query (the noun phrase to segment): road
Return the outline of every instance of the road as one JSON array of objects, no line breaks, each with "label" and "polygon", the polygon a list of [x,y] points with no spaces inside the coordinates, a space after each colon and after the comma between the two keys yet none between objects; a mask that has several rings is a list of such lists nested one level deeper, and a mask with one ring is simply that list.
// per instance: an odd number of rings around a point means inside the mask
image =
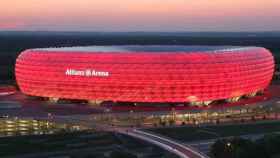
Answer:
[{"label": "road", "polygon": [[143,140],[159,146],[183,158],[207,158],[209,157],[205,155],[196,150],[189,146],[184,145],[180,143],[163,137],[150,133],[136,129],[131,129],[133,130],[120,131],[118,132]]}]

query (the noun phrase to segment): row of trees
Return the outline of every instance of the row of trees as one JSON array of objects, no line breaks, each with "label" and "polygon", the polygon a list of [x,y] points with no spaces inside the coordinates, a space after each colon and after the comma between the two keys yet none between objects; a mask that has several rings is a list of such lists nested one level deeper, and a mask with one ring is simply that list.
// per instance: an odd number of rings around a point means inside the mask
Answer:
[{"label": "row of trees", "polygon": [[213,158],[273,158],[280,155],[280,134],[270,134],[254,141],[251,140],[238,137],[226,139],[221,139],[216,141],[211,147],[210,152],[210,156]]}]

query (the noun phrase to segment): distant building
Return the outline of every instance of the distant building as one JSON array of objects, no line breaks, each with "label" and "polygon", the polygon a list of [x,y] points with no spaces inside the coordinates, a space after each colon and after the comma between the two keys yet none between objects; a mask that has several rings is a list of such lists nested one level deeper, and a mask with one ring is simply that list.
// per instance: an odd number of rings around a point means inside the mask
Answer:
[{"label": "distant building", "polygon": [[190,105],[207,105],[216,100],[236,101],[243,96],[253,96],[262,91],[270,84],[274,71],[274,60],[272,54],[266,49],[259,47],[214,46],[90,46],[88,47],[75,47],[53,48],[32,49],[22,52],[18,58],[16,64],[16,76],[17,82],[22,92],[27,95],[51,98],[54,100],[63,99],[76,99],[87,100],[96,103],[100,103],[104,101],[123,102],[129,102],[136,103],[140,102],[157,103],[190,103]]}]

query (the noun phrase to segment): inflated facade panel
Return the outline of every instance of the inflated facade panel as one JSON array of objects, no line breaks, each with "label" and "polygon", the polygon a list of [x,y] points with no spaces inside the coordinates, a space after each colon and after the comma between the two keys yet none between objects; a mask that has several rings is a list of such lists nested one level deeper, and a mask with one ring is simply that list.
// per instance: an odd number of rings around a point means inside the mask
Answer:
[{"label": "inflated facade panel", "polygon": [[206,49],[180,49],[176,50],[176,46],[172,46],[171,49],[163,48],[155,51],[152,46],[141,49],[135,49],[142,46],[135,46],[130,49],[114,49],[111,47],[105,51],[100,49],[70,49],[32,49],[22,52],[19,56],[16,62],[16,76],[17,82],[22,92],[28,95],[57,98],[114,101],[137,102],[188,102],[209,101],[232,98],[256,92],[264,89],[270,84],[274,69],[274,62],[273,57],[269,51],[263,48],[255,47],[230,48],[226,49],[210,47]]}]

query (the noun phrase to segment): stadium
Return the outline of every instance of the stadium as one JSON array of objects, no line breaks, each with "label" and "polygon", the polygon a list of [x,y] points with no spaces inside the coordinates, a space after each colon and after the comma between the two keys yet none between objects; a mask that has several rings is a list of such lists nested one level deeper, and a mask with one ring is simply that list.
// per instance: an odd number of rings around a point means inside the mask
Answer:
[{"label": "stadium", "polygon": [[16,79],[20,89],[25,95],[48,98],[53,100],[66,99],[71,99],[84,100],[98,104],[105,102],[142,103],[182,103],[186,105],[204,106],[217,101],[235,102],[244,97],[252,97],[263,92],[269,85],[273,75],[274,69],[274,60],[272,55],[267,49],[259,47],[215,46],[162,46],[158,45],[150,46],[143,46],[133,45],[131,46],[96,46],[76,47],[46,48],[30,49],[23,52],[18,56],[16,63]]}]

